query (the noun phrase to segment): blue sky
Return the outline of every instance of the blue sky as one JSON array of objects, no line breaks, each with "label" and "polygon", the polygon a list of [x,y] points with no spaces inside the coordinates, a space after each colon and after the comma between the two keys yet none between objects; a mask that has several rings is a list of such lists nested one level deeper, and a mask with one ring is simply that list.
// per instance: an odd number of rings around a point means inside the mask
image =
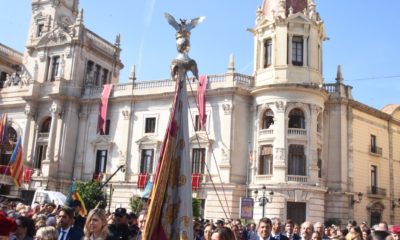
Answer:
[{"label": "blue sky", "polygon": [[[231,52],[235,55],[236,72],[253,74],[253,40],[251,34],[245,30],[254,26],[256,8],[263,0],[176,0],[172,1],[150,0],[143,1],[121,0],[79,0],[84,12],[84,22],[87,27],[109,41],[114,43],[117,32],[121,34],[122,60],[125,66],[121,73],[120,82],[126,82],[131,64],[136,64],[138,81],[145,80],[165,79],[169,77],[169,64],[176,54],[174,35],[174,29],[166,23],[163,12],[168,12],[178,18],[191,18],[205,15],[205,21],[192,31],[190,56],[197,61],[201,74],[214,74],[225,73]],[[357,100],[378,109],[389,103],[400,103],[400,43],[400,22],[397,17],[400,1],[396,0],[376,1],[354,0],[316,0],[317,8],[324,22],[327,35],[330,39],[323,45],[325,82],[334,82],[338,63],[342,65],[345,83],[353,86],[353,97]],[[0,15],[0,42],[22,52],[27,37],[31,11],[31,0],[0,0],[1,9],[5,10]]]}]

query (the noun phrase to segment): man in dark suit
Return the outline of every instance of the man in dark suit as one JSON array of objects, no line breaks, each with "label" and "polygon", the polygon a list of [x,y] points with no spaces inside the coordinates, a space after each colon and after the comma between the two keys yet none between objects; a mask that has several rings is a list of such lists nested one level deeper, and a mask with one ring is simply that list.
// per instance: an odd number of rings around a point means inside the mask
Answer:
[{"label": "man in dark suit", "polygon": [[294,223],[291,219],[287,219],[285,225],[285,234],[287,238],[288,236],[289,240],[300,240],[301,238],[300,236],[294,233]]},{"label": "man in dark suit", "polygon": [[272,228],[271,235],[277,240],[289,240],[288,237],[287,237],[281,233],[281,222],[280,218],[273,218],[272,221]]},{"label": "man in dark suit", "polygon": [[74,212],[72,208],[67,207],[63,207],[60,211],[57,217],[58,219],[58,225],[60,226],[58,229],[58,240],[79,240],[83,237],[83,233],[82,229],[75,227],[73,227],[74,219]]},{"label": "man in dark suit", "polygon": [[271,234],[272,223],[270,219],[268,218],[263,218],[261,219],[260,219],[257,230],[257,235],[249,239],[251,240],[276,240]]}]

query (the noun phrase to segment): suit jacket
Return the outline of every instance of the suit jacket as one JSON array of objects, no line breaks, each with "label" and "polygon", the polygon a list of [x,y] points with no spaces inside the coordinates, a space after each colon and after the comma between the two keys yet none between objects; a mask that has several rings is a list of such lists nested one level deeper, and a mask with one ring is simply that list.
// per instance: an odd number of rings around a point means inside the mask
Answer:
[{"label": "suit jacket", "polygon": [[[258,233],[254,238],[250,238],[250,240],[262,240],[260,237],[259,235],[258,237]],[[269,240],[276,240],[278,239],[274,238],[271,234]]]},{"label": "suit jacket", "polygon": [[277,240],[289,240],[288,237],[282,234],[277,234],[279,235],[275,235],[274,238]]},{"label": "suit jacket", "polygon": [[[82,229],[81,229],[77,227],[71,227],[66,237],[65,236],[65,240],[81,240],[83,236],[83,232]],[[61,228],[58,229],[58,233],[60,236],[61,232]]]}]

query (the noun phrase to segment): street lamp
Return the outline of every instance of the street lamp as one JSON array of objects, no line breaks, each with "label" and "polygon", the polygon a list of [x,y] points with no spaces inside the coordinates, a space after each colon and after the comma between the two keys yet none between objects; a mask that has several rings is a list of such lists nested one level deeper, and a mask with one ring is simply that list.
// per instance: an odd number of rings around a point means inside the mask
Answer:
[{"label": "street lamp", "polygon": [[[257,196],[256,197],[257,200],[255,200],[261,203],[258,205],[262,206],[262,218],[266,217],[265,216],[265,207],[267,203],[271,203],[272,201],[273,196],[274,192],[272,191],[271,190],[268,194],[266,188],[266,187],[264,184],[261,189],[261,196]],[[256,190],[253,192],[257,195],[258,195],[259,191],[257,190]]]}]

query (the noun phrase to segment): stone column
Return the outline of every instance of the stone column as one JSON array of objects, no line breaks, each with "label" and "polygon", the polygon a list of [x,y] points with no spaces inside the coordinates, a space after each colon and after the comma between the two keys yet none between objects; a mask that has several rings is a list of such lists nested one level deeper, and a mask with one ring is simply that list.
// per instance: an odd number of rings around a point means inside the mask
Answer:
[{"label": "stone column", "polygon": [[308,36],[304,36],[303,39],[303,66],[307,67],[308,65]]},{"label": "stone column", "polygon": [[57,119],[61,109],[60,108],[60,104],[55,101],[54,101],[49,110],[51,113],[51,123],[48,141],[48,148],[46,154],[46,160],[53,161],[54,161],[54,152],[55,140],[57,129]]},{"label": "stone column", "polygon": [[48,58],[50,59],[49,61],[49,65],[47,69],[48,72],[46,73],[47,75],[47,79],[45,80],[49,82],[53,79],[51,79],[52,77],[53,65],[53,61],[54,61],[53,57]]},{"label": "stone column", "polygon": [[[24,160],[27,161],[28,161],[27,155],[28,149],[29,140],[29,136],[31,124],[32,119],[35,114],[36,109],[33,108],[31,104],[27,103],[25,109],[26,119],[26,123],[23,135],[23,152]],[[31,158],[30,161],[32,158],[31,156]]]},{"label": "stone column", "polygon": [[274,134],[275,138],[274,142],[273,161],[273,180],[276,182],[286,182],[286,149],[287,123],[285,114],[286,106],[287,106],[286,102],[281,101],[277,101],[274,106],[275,112],[274,110],[275,115],[274,120]]},{"label": "stone column", "polygon": [[293,34],[289,34],[289,40],[288,55],[288,65],[291,66],[292,64],[292,48]]},{"label": "stone column", "polygon": [[308,154],[308,163],[309,181],[312,183],[317,183],[319,182],[318,173],[318,162],[317,141],[317,121],[318,115],[321,111],[322,110],[320,106],[313,104],[309,106],[311,110],[310,113],[310,120],[308,130],[308,147],[309,145]]}]

